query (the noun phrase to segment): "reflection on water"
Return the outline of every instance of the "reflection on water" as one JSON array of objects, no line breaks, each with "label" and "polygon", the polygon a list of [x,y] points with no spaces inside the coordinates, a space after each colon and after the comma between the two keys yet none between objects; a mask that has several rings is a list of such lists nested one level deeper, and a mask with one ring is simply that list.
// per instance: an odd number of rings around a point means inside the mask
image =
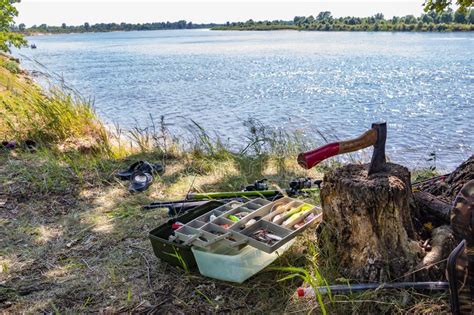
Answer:
[{"label": "reflection on water", "polygon": [[[473,152],[474,140],[471,122],[474,116],[474,35],[470,33],[459,34],[312,32],[279,31],[271,32],[223,32],[203,30],[182,30],[176,31],[124,32],[96,34],[77,34],[34,37],[28,39],[39,47],[35,50],[24,50],[19,52],[44,64],[49,70],[57,73],[86,96],[94,98],[97,111],[106,121],[118,123],[125,127],[147,119],[150,113],[156,117],[163,115],[178,129],[189,124],[190,118],[238,147],[245,130],[242,121],[250,117],[256,118],[267,124],[290,130],[302,130],[307,138],[319,139],[316,128],[329,136],[331,140],[348,138],[362,133],[372,122],[385,120],[389,122],[388,153],[392,160],[411,166],[423,166],[430,152],[437,152],[439,167],[450,170]],[[24,59],[24,67],[33,68],[33,63]]]}]

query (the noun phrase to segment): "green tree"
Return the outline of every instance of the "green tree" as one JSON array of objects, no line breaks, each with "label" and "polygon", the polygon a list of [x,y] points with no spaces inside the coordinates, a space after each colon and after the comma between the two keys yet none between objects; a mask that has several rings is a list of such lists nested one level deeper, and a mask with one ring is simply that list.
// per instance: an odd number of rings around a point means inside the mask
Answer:
[{"label": "green tree", "polygon": [[327,21],[332,20],[332,15],[330,11],[323,11],[319,13],[316,18],[317,21]]},{"label": "green tree", "polygon": [[422,22],[426,24],[432,23],[433,22],[433,18],[429,15],[427,14],[423,14],[421,20],[422,18]]},{"label": "green tree", "polygon": [[448,10],[439,14],[440,18],[438,19],[443,23],[451,23],[453,20],[453,16],[452,11],[453,10],[449,9]]},{"label": "green tree", "polygon": [[454,21],[457,23],[465,23],[466,21],[466,19],[464,13],[462,12],[457,11],[456,13],[455,11],[454,17]]},{"label": "green tree", "polygon": [[406,15],[404,21],[405,19],[405,23],[410,24],[415,24],[416,22],[416,17],[412,15]]},{"label": "green tree", "polygon": [[10,52],[10,47],[13,46],[19,48],[23,46],[27,43],[22,34],[16,33],[11,32],[11,28],[14,24],[14,19],[18,14],[18,10],[14,7],[14,3],[20,2],[17,0],[0,0],[0,51],[6,52]]},{"label": "green tree", "polygon": [[295,16],[293,20],[293,21],[295,25],[299,26],[304,23],[305,18],[306,20],[305,16]]},{"label": "green tree", "polygon": [[[452,4],[452,0],[426,0],[424,4],[424,8],[425,12],[431,11],[433,10],[439,12],[443,11],[447,8]],[[473,6],[473,0],[456,0],[456,4],[459,6],[458,11],[459,12],[466,12],[466,10],[472,8]]]}]

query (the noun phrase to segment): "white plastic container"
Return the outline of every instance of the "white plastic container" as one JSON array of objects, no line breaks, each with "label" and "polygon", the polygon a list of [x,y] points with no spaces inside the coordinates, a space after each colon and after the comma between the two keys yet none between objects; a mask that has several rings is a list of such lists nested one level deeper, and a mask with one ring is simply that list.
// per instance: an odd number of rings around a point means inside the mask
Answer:
[{"label": "white plastic container", "polygon": [[239,283],[243,282],[269,265],[285,252],[296,241],[293,239],[272,253],[267,253],[251,246],[246,246],[240,250],[226,248],[212,252],[199,248],[194,246],[191,248],[201,274],[208,277],[221,280]]}]

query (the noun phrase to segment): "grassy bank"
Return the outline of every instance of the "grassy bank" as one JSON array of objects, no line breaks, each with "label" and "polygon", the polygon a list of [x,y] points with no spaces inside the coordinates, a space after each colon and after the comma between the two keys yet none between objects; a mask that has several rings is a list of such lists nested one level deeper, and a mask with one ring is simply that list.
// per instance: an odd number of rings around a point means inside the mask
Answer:
[{"label": "grassy bank", "polygon": [[[294,157],[302,145],[297,135],[283,134],[254,122],[246,122],[249,129],[247,143],[240,152],[232,152],[217,139],[211,137],[195,123],[193,131],[194,141],[184,149],[163,123],[157,122],[155,127],[121,132],[106,130],[84,99],[60,90],[45,92],[33,84],[10,59],[2,57],[0,64],[0,139],[22,141],[32,139],[39,143],[39,149],[34,153],[21,149],[0,151],[0,310],[7,313],[122,312],[197,313],[220,312],[255,313],[285,312],[346,313],[439,313],[447,310],[447,295],[429,296],[403,290],[394,295],[377,292],[327,297],[322,300],[323,309],[316,299],[300,300],[295,295],[296,288],[304,282],[300,277],[279,281],[290,274],[299,274],[307,281],[314,283],[344,283],[337,271],[337,258],[331,255],[330,247],[318,247],[314,230],[306,232],[291,249],[276,261],[273,265],[241,285],[213,280],[169,266],[155,258],[146,234],[168,218],[164,209],[143,210],[141,206],[158,199],[180,199],[191,189],[198,191],[234,190],[265,176],[273,184],[285,188],[290,179],[299,176],[322,177],[323,167],[307,173],[297,166]],[[131,195],[127,190],[127,183],[119,181],[114,177],[115,172],[139,158],[166,164],[166,172],[144,193]],[[319,199],[315,196],[307,200],[316,204]]]},{"label": "grassy bank", "polygon": [[231,31],[260,31],[283,30],[316,31],[334,31],[345,32],[349,31],[354,32],[469,32],[474,31],[474,24],[422,24],[402,24],[396,25],[388,24],[363,24],[355,25],[322,23],[309,25],[268,24],[262,23],[249,24],[243,23],[237,23],[236,25],[224,26],[217,26],[212,28],[212,30]]},{"label": "grassy bank", "polygon": [[212,30],[231,30],[254,31],[279,30],[286,29],[291,30],[314,31],[363,31],[378,32],[382,31],[389,32],[449,32],[474,31],[474,10],[468,8],[466,12],[454,12],[450,10],[443,12],[438,12],[430,11],[417,17],[410,15],[400,17],[394,16],[390,19],[386,19],[383,14],[379,13],[369,17],[333,17],[330,11],[325,11],[321,12],[316,16],[295,16],[292,21],[275,20],[273,21],[252,21],[227,23],[226,25],[213,27]]}]

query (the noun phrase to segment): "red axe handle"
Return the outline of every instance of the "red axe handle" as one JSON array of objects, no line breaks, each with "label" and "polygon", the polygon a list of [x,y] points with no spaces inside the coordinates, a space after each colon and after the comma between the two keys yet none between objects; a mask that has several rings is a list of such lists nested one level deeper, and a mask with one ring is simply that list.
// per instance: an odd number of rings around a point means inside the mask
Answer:
[{"label": "red axe handle", "polygon": [[330,157],[340,154],[356,151],[376,144],[378,138],[378,134],[377,129],[373,128],[364,133],[360,137],[350,140],[331,143],[321,147],[314,150],[299,154],[297,160],[299,165],[308,170],[322,161]]}]

